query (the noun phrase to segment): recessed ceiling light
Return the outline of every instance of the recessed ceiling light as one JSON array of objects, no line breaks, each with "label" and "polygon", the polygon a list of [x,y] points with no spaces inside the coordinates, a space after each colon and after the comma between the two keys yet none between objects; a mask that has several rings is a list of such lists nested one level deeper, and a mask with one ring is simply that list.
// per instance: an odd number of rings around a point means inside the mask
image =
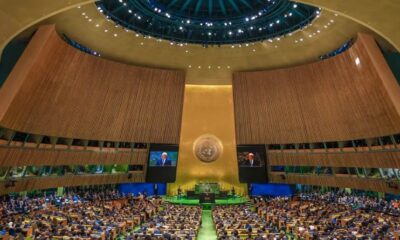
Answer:
[{"label": "recessed ceiling light", "polygon": [[358,56],[355,60],[356,65],[358,66],[362,63],[361,62],[359,57]]}]

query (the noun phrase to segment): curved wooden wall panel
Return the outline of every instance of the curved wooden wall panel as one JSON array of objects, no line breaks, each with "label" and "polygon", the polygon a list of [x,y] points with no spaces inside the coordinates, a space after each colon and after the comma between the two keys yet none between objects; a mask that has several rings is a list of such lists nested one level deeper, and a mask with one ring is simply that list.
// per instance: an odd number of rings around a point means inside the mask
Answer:
[{"label": "curved wooden wall panel", "polygon": [[270,175],[270,181],[273,183],[299,184],[307,185],[324,186],[329,186],[343,188],[361,189],[362,190],[381,192],[389,193],[398,194],[400,193],[400,183],[395,183],[398,187],[397,189],[393,187],[389,187],[389,185],[386,181],[377,179],[369,179],[353,177],[348,177],[320,176],[311,176],[301,175],[295,174],[285,175],[285,179],[282,179],[281,174],[274,173]]},{"label": "curved wooden wall panel", "polygon": [[237,144],[271,144],[337,141],[353,139],[359,139],[392,134],[400,132],[400,89],[395,79],[372,37],[364,34],[359,34],[357,41],[349,50],[335,57],[322,61],[293,68],[254,72],[239,72],[234,74],[233,81],[236,128]]},{"label": "curved wooden wall panel", "polygon": [[138,150],[123,152],[106,152],[84,151],[62,150],[25,148],[0,147],[0,167],[23,166],[43,166],[47,165],[49,166],[72,165],[88,165],[92,164],[99,165],[125,164],[136,165],[141,165],[146,166],[147,164],[148,151],[146,149],[142,150]]},{"label": "curved wooden wall panel", "polygon": [[354,167],[377,168],[400,168],[400,151],[391,151],[370,152],[343,152],[321,153],[274,153],[268,152],[268,157],[269,165],[274,166],[315,166],[338,167]]},{"label": "curved wooden wall panel", "polygon": [[44,189],[54,188],[59,187],[92,185],[115,184],[119,183],[140,182],[145,182],[145,174],[142,172],[133,173],[127,174],[103,175],[77,175],[57,177],[39,177],[20,179],[17,180],[14,187],[5,187],[5,184],[0,184],[0,195],[9,193],[26,191]]},{"label": "curved wooden wall panel", "polygon": [[134,142],[179,144],[179,140],[185,81],[185,75],[183,71],[157,69],[131,66],[102,59],[79,51],[65,43],[56,32],[54,26],[41,26],[0,91],[1,105],[0,111],[1,125],[7,128],[35,134],[73,138]]}]

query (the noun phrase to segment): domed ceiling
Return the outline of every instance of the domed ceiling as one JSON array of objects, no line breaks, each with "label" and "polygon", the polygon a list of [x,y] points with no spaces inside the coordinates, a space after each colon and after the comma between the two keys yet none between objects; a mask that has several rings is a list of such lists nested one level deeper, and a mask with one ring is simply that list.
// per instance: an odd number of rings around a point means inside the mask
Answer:
[{"label": "domed ceiling", "polygon": [[[135,65],[151,67],[174,69],[182,69],[186,71],[186,80],[188,84],[220,85],[231,84],[232,72],[237,71],[249,71],[270,69],[286,67],[317,61],[319,57],[340,47],[350,39],[356,37],[358,32],[369,32],[361,25],[340,15],[325,10],[320,12],[311,22],[302,28],[279,37],[270,38],[265,41],[261,41],[246,43],[238,43],[215,45],[209,45],[206,49],[202,44],[180,43],[139,33],[118,23],[99,9],[98,2],[81,5],[47,19],[39,24],[55,24],[59,33],[96,52],[104,58]],[[262,0],[251,0],[252,4]],[[121,8],[126,10],[123,3]],[[299,2],[296,8],[300,7]]]},{"label": "domed ceiling", "polygon": [[179,43],[189,43],[200,44],[204,46],[213,45],[232,44],[254,42],[281,36],[297,30],[307,25],[320,14],[319,9],[311,6],[287,0],[101,0],[96,2],[98,9],[110,19],[126,28],[142,34]]},{"label": "domed ceiling", "polygon": [[[355,21],[340,14],[326,10],[314,8],[316,15],[306,26],[282,36],[270,38],[265,41],[238,43],[216,45],[210,44],[207,49],[201,44],[192,44],[188,42],[177,43],[171,40],[164,40],[160,37],[156,37],[133,30],[118,23],[104,12],[97,1],[87,0],[81,4],[72,5],[67,10],[58,12],[51,17],[41,17],[44,19],[26,31],[28,37],[40,24],[55,24],[58,33],[96,52],[103,58],[134,65],[150,67],[174,69],[181,69],[186,71],[186,80],[188,84],[221,85],[231,85],[232,72],[262,70],[288,67],[318,61],[320,56],[340,48],[345,42],[356,37],[358,32],[372,33],[367,28]],[[218,0],[211,5],[217,10],[211,10],[211,14],[222,13]],[[129,11],[127,0],[117,1],[122,9]],[[176,1],[175,10],[183,0],[166,0],[164,6]],[[246,0],[251,4],[262,3],[267,4],[268,0]],[[300,3],[285,1],[290,3],[292,9],[301,9]],[[203,11],[208,9],[209,0],[202,0]],[[230,17],[241,15],[246,23],[246,14],[232,12]],[[223,0],[224,6],[234,11],[234,9],[227,0]],[[247,9],[241,0],[236,0],[238,6]],[[197,16],[204,17],[204,13],[199,11]],[[130,0],[135,4],[143,0]],[[169,10],[171,15],[174,9],[171,5]],[[192,5],[198,0],[191,0]],[[131,8],[133,18],[135,14]],[[272,1],[269,6],[274,6]]]}]

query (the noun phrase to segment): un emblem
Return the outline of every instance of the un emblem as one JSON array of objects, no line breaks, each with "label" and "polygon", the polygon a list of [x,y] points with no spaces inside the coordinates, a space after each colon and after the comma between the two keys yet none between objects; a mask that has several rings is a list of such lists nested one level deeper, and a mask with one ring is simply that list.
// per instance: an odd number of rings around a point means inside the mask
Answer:
[{"label": "un emblem", "polygon": [[213,135],[209,134],[205,134],[196,139],[193,145],[193,151],[195,156],[200,160],[207,163],[213,162],[217,160],[220,156],[222,153],[223,147],[221,142],[218,138]]}]

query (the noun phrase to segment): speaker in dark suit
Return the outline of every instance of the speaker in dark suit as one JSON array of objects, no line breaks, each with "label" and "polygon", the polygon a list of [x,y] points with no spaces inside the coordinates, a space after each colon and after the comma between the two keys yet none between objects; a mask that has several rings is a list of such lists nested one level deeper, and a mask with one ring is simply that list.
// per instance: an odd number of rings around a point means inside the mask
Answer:
[{"label": "speaker in dark suit", "polygon": [[260,166],[260,160],[256,159],[255,158],[254,154],[250,152],[251,153],[248,153],[246,160],[244,165],[250,167],[256,167]]},{"label": "speaker in dark suit", "polygon": [[161,155],[161,159],[157,160],[156,165],[157,166],[171,166],[172,164],[171,160],[169,159],[168,158],[168,154],[165,152],[164,151]]}]

